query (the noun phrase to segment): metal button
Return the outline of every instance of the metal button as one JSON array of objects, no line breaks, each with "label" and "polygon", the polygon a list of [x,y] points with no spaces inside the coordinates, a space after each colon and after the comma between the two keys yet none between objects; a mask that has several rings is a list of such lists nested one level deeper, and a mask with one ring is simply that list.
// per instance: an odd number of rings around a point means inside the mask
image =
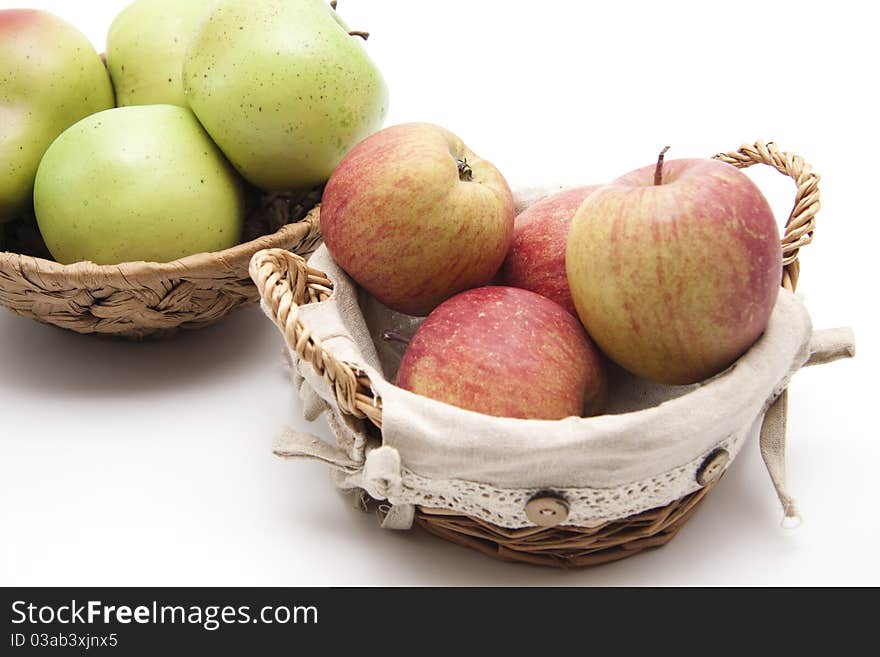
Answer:
[{"label": "metal button", "polygon": [[526,505],[525,510],[527,517],[533,524],[543,527],[550,527],[555,526],[563,522],[567,519],[569,511],[568,503],[562,498],[552,493],[539,493],[529,500]]},{"label": "metal button", "polygon": [[730,453],[722,447],[711,452],[704,460],[697,472],[696,479],[701,486],[705,486],[719,478],[730,461]]}]

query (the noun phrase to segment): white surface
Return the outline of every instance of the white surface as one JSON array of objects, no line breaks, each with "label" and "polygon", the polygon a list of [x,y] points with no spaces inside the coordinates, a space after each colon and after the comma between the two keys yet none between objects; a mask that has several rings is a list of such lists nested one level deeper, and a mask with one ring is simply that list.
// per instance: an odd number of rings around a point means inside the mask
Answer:
[{"label": "white surface", "polygon": [[[163,343],[129,344],[82,337],[0,312],[0,585],[53,585],[668,584],[880,584],[876,547],[880,539],[880,455],[872,374],[879,368],[876,290],[872,284],[877,152],[875,64],[879,55],[867,4],[855,3],[741,2],[722,9],[710,3],[424,2],[341,0],[340,10],[353,28],[371,30],[369,50],[382,67],[392,92],[390,123],[422,119],[447,126],[515,181],[599,182],[653,161],[662,145],[672,144],[670,157],[707,156],[764,137],[805,156],[822,176],[822,205],[815,244],[803,250],[801,289],[818,328],[847,324],[856,328],[858,358],[798,373],[792,387],[788,476],[806,523],[793,532],[780,529],[781,512],[755,443],[747,446],[730,471],[675,540],[660,550],[596,569],[563,573],[497,562],[422,534],[382,532],[372,517],[348,508],[319,465],[283,462],[270,455],[270,441],[283,423],[328,436],[323,424],[304,423],[282,367],[280,335],[256,308],[240,312],[216,326]],[[125,2],[21,1],[51,10],[77,23],[100,48],[111,18]],[[780,176],[768,170],[754,175],[781,216],[787,213],[793,188]]]}]

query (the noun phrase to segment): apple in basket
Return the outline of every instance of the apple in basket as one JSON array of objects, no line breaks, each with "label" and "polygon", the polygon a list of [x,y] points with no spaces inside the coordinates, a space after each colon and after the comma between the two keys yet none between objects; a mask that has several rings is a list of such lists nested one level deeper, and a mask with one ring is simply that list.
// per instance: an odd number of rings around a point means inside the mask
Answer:
[{"label": "apple in basket", "polygon": [[195,30],[214,0],[138,0],[128,6],[114,19],[107,36],[107,65],[113,81],[118,106],[154,104],[172,104],[189,107],[184,92],[182,77],[183,60]]},{"label": "apple in basket", "polygon": [[48,12],[24,9],[0,10],[0,223],[13,219],[28,209],[31,203],[35,175],[42,156],[53,141],[62,131],[89,114],[113,107],[114,95],[109,76],[98,54],[85,36],[70,24]]},{"label": "apple in basket", "polygon": [[351,32],[325,0],[216,0],[198,27],[183,63],[184,86],[188,102],[212,138],[244,177],[256,187],[273,192],[309,188],[325,182],[348,149],[381,127],[388,107],[388,90],[380,72],[368,55],[360,32]]},{"label": "apple in basket", "polygon": [[576,310],[572,299],[565,267],[565,252],[569,228],[575,213],[582,203],[599,186],[587,186],[569,189],[552,195],[533,204],[517,216],[511,246],[501,271],[504,283],[536,292],[558,303],[576,317]]},{"label": "apple in basket", "polygon": [[489,283],[498,270],[508,250],[514,226],[514,201],[506,181],[494,166],[468,149],[457,136],[438,126],[425,123],[411,123],[389,127],[364,140],[347,155],[333,173],[323,193],[320,220],[324,241],[332,257],[350,276],[382,303],[397,311],[422,317],[457,292]]},{"label": "apple in basket", "polygon": [[110,109],[83,119],[60,135],[47,151],[37,171],[34,200],[38,226],[53,257],[65,264],[86,260],[102,265],[138,260],[165,262],[195,253],[221,250],[238,244],[243,227],[244,197],[239,177],[188,109],[171,105],[149,105]]},{"label": "apple in basket", "polygon": [[487,286],[462,292],[437,307],[420,326],[407,346],[397,376],[397,385],[418,394],[470,410],[500,417],[554,419],[601,412],[606,398],[606,374],[602,357],[590,341],[579,321],[558,304],[531,291],[505,286]]},{"label": "apple in basket", "polygon": [[578,209],[569,233],[566,256],[567,273],[577,311],[592,338],[607,356],[636,375],[663,383],[680,384],[699,382],[724,370],[755,342],[765,329],[780,288],[782,272],[779,233],[772,211],[757,186],[736,167],[716,160],[686,159],[664,162],[662,153],[657,164],[636,170],[595,191]]}]

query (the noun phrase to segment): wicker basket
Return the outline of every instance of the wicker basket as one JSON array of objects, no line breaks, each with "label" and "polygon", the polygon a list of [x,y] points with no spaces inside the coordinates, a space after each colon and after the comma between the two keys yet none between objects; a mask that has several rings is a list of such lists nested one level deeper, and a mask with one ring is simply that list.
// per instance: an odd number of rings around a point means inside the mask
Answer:
[{"label": "wicker basket", "polygon": [[[565,500],[551,495],[536,495],[524,509],[533,526],[511,530],[488,521],[441,508],[415,507],[413,523],[437,536],[503,560],[562,567],[595,565],[631,556],[647,548],[663,545],[673,538],[707,494],[717,484],[731,456],[718,449],[707,456],[695,475],[700,488],[669,504],[597,526],[585,527],[560,525],[568,511]],[[251,273],[261,293],[264,311],[278,325],[295,359],[308,364],[330,389],[337,411],[363,425],[379,446],[382,442],[383,400],[377,395],[368,376],[330,354],[314,336],[301,317],[300,306],[327,300],[333,292],[333,282],[321,272],[309,267],[303,259],[274,251],[258,252],[251,265]],[[729,153],[714,156],[741,169],[761,162],[796,180],[797,193],[793,211],[787,220],[782,244],[784,271],[782,286],[793,291],[798,281],[798,250],[812,240],[819,203],[818,177],[801,158],[781,151],[773,144],[760,142]],[[787,515],[795,516],[793,501],[784,495],[784,472],[774,472],[769,454],[764,455]],[[771,417],[784,428],[786,401],[784,392],[764,418],[765,427]],[[391,507],[360,493],[363,504],[376,509],[383,520]],[[311,452],[308,456],[327,462],[320,450]]]},{"label": "wicker basket", "polygon": [[51,260],[32,215],[0,227],[0,260],[0,302],[16,314],[80,333],[91,333],[130,339],[160,338],[182,329],[196,329],[215,322],[236,308],[256,303],[259,296],[248,275],[248,265],[254,253],[267,248],[281,248],[305,256],[310,254],[321,241],[317,214],[310,212],[320,200],[321,189],[306,193],[262,195],[251,189],[243,243],[220,252],[200,253],[167,263],[133,262],[102,266],[87,261],[65,266]]}]

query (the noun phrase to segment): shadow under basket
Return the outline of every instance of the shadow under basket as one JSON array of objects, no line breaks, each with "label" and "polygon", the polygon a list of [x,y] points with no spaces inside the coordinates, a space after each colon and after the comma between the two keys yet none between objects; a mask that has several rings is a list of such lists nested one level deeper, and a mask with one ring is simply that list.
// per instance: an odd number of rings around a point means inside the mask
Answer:
[{"label": "shadow under basket", "polygon": [[[619,396],[605,415],[592,418],[568,418],[555,422],[491,417],[466,411],[396,388],[383,349],[395,349],[377,338],[384,327],[375,319],[391,314],[350,280],[322,247],[309,262],[285,251],[269,250],[255,254],[250,273],[260,291],[263,310],[282,332],[292,359],[292,372],[308,421],[325,413],[337,444],[288,430],[276,441],[275,454],[287,458],[317,460],[330,466],[337,487],[354,492],[359,507],[376,510],[384,528],[405,529],[416,525],[437,536],[504,561],[559,567],[591,566],[621,559],[670,542],[721,478],[745,441],[760,428],[761,451],[784,511],[785,523],[798,518],[794,500],[786,493],[784,459],[788,380],[802,366],[829,362],[855,353],[850,329],[814,331],[803,305],[792,292],[798,281],[798,249],[812,240],[819,200],[816,176],[803,160],[762,142],[714,157],[740,168],[760,163],[774,167],[797,182],[797,196],[782,241],[784,271],[780,296],[764,335],[740,360],[719,376],[693,386],[670,386],[666,397],[649,397],[645,383],[629,375],[635,406]],[[413,332],[418,320],[398,315],[389,323]],[[518,211],[538,198],[517,194]]]},{"label": "shadow under basket", "polygon": [[0,226],[0,303],[18,315],[84,334],[96,334],[134,340],[166,337],[181,329],[197,329],[214,323],[235,309],[256,303],[260,298],[248,274],[248,266],[253,254],[265,248],[280,248],[306,257],[319,245],[321,238],[317,212],[312,212],[320,200],[321,188],[306,193],[262,195],[250,190],[242,243],[224,251],[194,254],[168,263],[128,262],[117,265],[97,265],[88,261],[65,265],[53,261],[41,238],[33,215]]}]

